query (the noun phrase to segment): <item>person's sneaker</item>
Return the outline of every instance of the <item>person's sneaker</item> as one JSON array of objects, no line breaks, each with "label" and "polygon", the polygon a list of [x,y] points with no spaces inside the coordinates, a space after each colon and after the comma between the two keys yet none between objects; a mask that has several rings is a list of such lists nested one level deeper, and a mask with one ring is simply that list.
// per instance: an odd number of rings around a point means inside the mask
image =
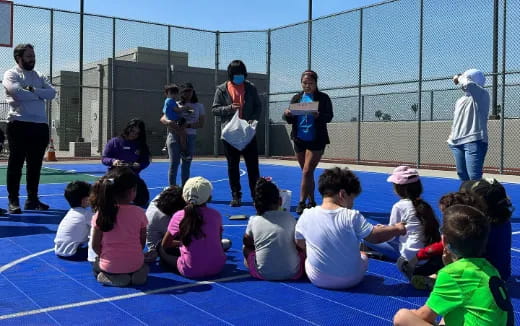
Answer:
[{"label": "person's sneaker", "polygon": [[419,275],[414,275],[411,279],[411,283],[414,287],[415,288],[419,290],[429,290],[429,291],[433,290],[434,285],[436,280],[432,278],[427,276]]},{"label": "person's sneaker", "polygon": [[14,202],[10,202],[8,206],[8,213],[11,214],[22,214],[22,211],[18,203]]},{"label": "person's sneaker", "polygon": [[307,206],[305,202],[306,201],[300,201],[297,206],[296,211],[297,214],[300,215],[302,214],[305,208],[307,208]]},{"label": "person's sneaker", "polygon": [[38,200],[30,200],[32,201],[27,200],[25,203],[24,208],[26,210],[35,210],[44,211],[49,209],[49,205],[45,204]]},{"label": "person's sneaker", "polygon": [[397,260],[396,264],[399,271],[410,280],[413,276],[413,271],[414,271],[411,267],[408,261],[405,257],[400,256]]},{"label": "person's sneaker", "polygon": [[229,205],[232,207],[240,207],[242,205],[241,200],[241,194],[233,193],[232,195],[232,199]]},{"label": "person's sneaker", "polygon": [[102,284],[106,286],[123,287],[130,285],[131,279],[130,275],[126,274],[113,274],[109,276],[106,274],[102,272],[100,272],[97,276],[97,281]]},{"label": "person's sneaker", "polygon": [[221,244],[224,251],[228,251],[231,247],[232,245],[232,241],[230,239],[224,238],[222,239],[221,240]]}]

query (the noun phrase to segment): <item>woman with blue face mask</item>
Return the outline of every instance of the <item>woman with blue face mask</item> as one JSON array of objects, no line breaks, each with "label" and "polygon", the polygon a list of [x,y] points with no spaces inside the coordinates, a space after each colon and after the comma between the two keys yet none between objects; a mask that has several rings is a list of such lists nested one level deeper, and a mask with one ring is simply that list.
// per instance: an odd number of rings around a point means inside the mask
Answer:
[{"label": "woman with blue face mask", "polygon": [[[261,102],[256,88],[252,83],[247,80],[247,72],[245,64],[240,60],[233,60],[227,68],[228,80],[217,87],[212,108],[213,115],[221,117],[221,129],[231,120],[237,111],[240,119],[243,119],[251,123],[255,120],[259,121],[261,112]],[[240,180],[240,156],[243,155],[247,170],[250,191],[253,199],[256,181],[259,177],[259,162],[256,135],[247,146],[240,151],[224,140],[222,140],[224,151],[228,165],[228,172],[229,182],[232,194],[232,199],[229,206],[236,207],[241,206],[242,194]]]}]

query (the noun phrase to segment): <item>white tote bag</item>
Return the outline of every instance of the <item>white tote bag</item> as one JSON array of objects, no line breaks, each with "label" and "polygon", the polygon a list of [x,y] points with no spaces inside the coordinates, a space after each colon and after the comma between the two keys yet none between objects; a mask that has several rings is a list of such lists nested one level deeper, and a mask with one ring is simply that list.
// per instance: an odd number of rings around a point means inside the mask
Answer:
[{"label": "white tote bag", "polygon": [[232,118],[226,125],[222,130],[221,137],[224,140],[240,151],[244,149],[252,140],[256,133],[256,128],[258,121],[254,121],[250,124],[245,120],[239,118],[239,114],[238,109]]}]

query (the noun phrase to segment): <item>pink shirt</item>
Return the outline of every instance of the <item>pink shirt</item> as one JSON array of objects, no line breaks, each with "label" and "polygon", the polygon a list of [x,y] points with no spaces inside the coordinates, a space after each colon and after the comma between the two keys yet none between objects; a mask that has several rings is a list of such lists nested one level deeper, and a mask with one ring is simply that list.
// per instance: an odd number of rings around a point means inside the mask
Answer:
[{"label": "pink shirt", "polygon": [[[120,205],[118,211],[114,227],[110,232],[103,232],[101,244],[101,253],[99,263],[100,269],[106,272],[115,274],[122,273],[131,273],[136,271],[141,268],[144,262],[143,248],[140,239],[141,229],[146,227],[148,223],[144,210],[134,205]],[[99,229],[96,223],[98,212],[92,217],[92,226]]]},{"label": "pink shirt", "polygon": [[[214,209],[207,207],[200,207],[199,211],[203,217],[204,222],[202,226],[202,232],[205,236],[198,239],[194,238],[188,247],[183,245],[180,248],[181,255],[177,261],[177,267],[180,273],[185,276],[195,278],[209,276],[219,273],[224,266],[226,258],[221,243],[222,218],[220,213]],[[180,223],[184,217],[184,210],[180,210],[173,215],[168,226],[168,232],[174,236],[178,235]]]}]

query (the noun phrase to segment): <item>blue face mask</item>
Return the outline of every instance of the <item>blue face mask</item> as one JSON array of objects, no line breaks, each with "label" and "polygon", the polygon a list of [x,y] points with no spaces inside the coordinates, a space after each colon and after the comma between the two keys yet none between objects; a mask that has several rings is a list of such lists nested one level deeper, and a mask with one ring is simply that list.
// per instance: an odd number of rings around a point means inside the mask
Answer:
[{"label": "blue face mask", "polygon": [[243,75],[234,75],[233,78],[232,82],[237,85],[241,85],[245,80],[245,76]]}]

